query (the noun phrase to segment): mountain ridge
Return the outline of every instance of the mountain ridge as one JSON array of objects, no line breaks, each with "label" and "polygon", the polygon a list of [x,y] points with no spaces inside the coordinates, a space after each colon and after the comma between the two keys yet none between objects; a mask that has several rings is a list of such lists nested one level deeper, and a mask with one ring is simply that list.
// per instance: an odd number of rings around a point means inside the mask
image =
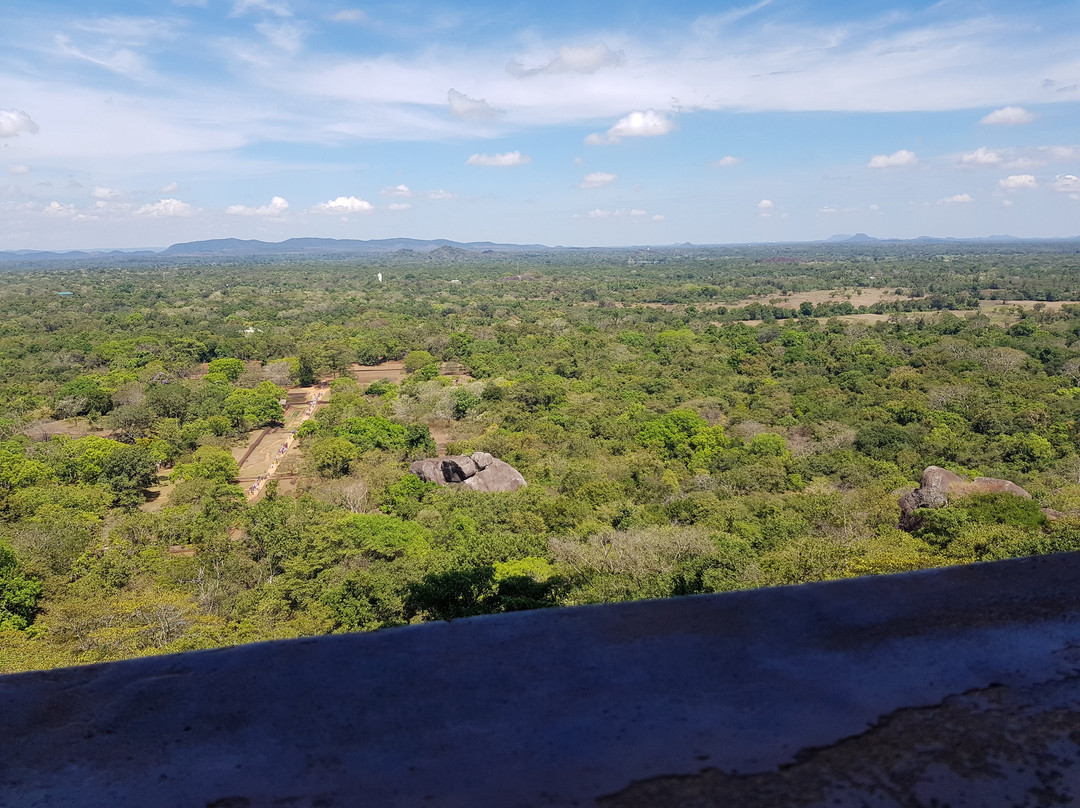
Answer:
[{"label": "mountain ridge", "polygon": [[[0,251],[0,262],[26,261],[82,260],[98,258],[137,259],[156,257],[200,258],[258,256],[335,256],[391,254],[404,251],[425,254],[448,248],[476,253],[529,251],[622,250],[647,249],[643,244],[603,247],[550,246],[541,244],[520,244],[485,241],[461,242],[448,239],[419,239],[403,237],[365,240],[309,237],[298,237],[275,242],[252,239],[224,238],[175,243],[164,249],[92,249],[55,251],[23,249]],[[835,234],[827,238],[809,241],[708,243],[696,244],[687,242],[652,246],[656,249],[690,249],[694,248],[796,245],[889,245],[1035,243],[1060,243],[1080,240],[1080,235],[1064,237],[1025,238],[1004,234],[981,237],[954,237],[878,238],[861,232],[854,234]]]}]

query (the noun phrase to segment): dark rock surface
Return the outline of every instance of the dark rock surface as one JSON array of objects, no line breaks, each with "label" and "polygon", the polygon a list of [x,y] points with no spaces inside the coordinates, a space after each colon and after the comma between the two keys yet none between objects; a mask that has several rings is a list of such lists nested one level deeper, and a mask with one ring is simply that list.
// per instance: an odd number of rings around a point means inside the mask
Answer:
[{"label": "dark rock surface", "polygon": [[460,484],[474,490],[492,492],[506,492],[515,490],[527,484],[523,476],[510,465],[485,452],[475,452],[471,456],[459,455],[419,460],[410,464],[410,471],[423,480],[441,485]]},{"label": "dark rock surface", "polygon": [[913,573],[710,596],[498,615],[370,633],[294,640],[86,667],[0,677],[0,805],[127,808],[377,806],[698,806],[1036,806],[1078,804],[1080,792],[1080,554],[1065,554]]}]

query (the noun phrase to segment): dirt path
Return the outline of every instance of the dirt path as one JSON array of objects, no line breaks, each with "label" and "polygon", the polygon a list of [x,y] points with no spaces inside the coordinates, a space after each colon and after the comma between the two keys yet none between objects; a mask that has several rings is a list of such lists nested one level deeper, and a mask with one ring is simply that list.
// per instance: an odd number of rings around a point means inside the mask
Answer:
[{"label": "dirt path", "polygon": [[264,490],[267,482],[273,478],[284,460],[294,448],[295,432],[299,426],[314,415],[318,407],[328,399],[330,390],[326,387],[320,387],[294,388],[289,391],[290,402],[282,426],[266,428],[251,442],[238,460],[240,467],[238,481],[245,486],[245,495],[250,502],[256,500]]}]

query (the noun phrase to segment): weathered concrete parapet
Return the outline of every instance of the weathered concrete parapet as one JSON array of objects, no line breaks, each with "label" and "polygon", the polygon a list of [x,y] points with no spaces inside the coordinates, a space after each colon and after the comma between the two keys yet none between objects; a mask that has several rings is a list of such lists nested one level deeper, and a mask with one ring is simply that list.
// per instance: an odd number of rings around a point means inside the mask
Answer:
[{"label": "weathered concrete parapet", "polygon": [[440,485],[461,484],[474,490],[491,492],[512,491],[527,485],[523,476],[513,467],[485,452],[475,452],[471,456],[459,455],[419,460],[410,464],[410,472],[428,482],[434,482]]},{"label": "weathered concrete parapet", "polygon": [[370,633],[283,641],[95,666],[0,677],[0,804],[25,808],[169,808],[372,805],[382,808],[508,806],[751,806],[1066,805],[1080,798],[1080,553],[711,596],[505,614]]}]

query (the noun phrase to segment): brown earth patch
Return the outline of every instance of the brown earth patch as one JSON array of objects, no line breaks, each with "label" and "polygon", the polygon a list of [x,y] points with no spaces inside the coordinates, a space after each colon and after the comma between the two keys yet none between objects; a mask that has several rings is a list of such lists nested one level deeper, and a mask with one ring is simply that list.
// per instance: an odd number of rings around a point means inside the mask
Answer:
[{"label": "brown earth patch", "polygon": [[401,382],[406,376],[403,362],[396,361],[382,363],[378,365],[366,365],[352,364],[349,369],[349,375],[359,383],[365,386],[379,380],[384,379],[396,384]]}]

